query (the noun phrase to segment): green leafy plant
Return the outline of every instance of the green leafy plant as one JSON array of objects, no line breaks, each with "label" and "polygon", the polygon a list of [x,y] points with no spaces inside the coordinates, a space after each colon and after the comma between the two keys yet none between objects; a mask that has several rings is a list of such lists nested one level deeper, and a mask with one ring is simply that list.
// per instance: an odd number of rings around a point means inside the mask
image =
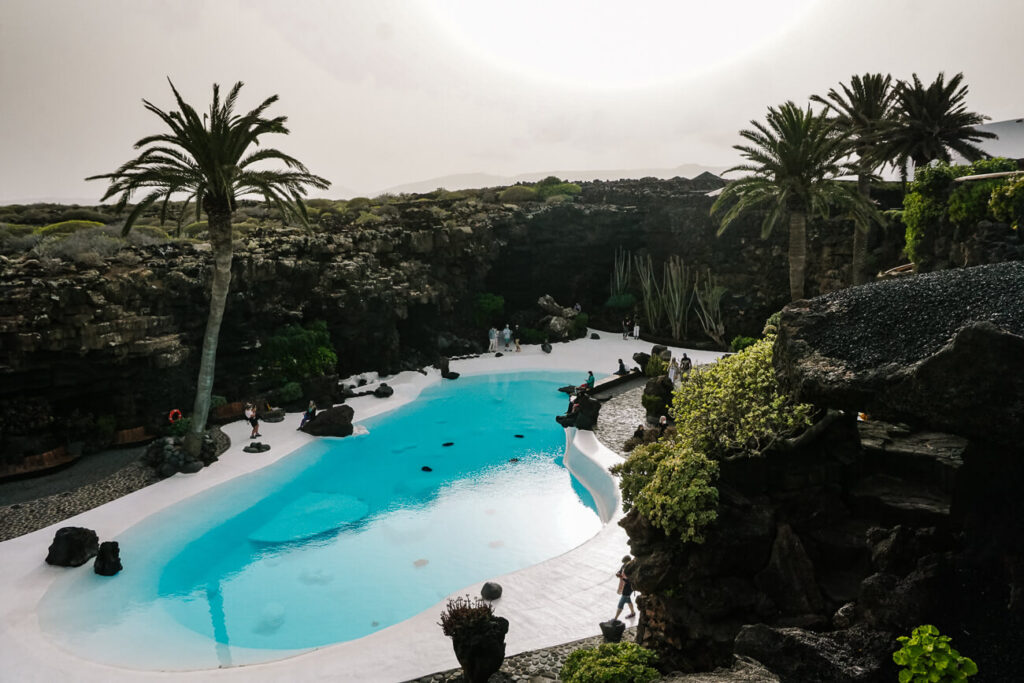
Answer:
[{"label": "green leafy plant", "polygon": [[654,667],[658,658],[656,653],[634,643],[626,642],[600,644],[596,649],[580,649],[570,653],[559,674],[560,678],[567,683],[646,683],[659,679],[661,674]]},{"label": "green leafy plant", "polygon": [[79,220],[69,220],[44,226],[38,229],[39,234],[45,235],[62,234],[70,234],[82,230],[91,228],[102,227],[103,223],[95,221]]},{"label": "green leafy plant", "polygon": [[756,343],[757,339],[753,337],[743,336],[742,335],[736,337],[731,341],[730,346],[733,352],[738,352]]},{"label": "green leafy plant", "polygon": [[283,403],[289,403],[302,398],[302,386],[297,382],[288,382],[281,386],[276,393],[276,398]]},{"label": "green leafy plant", "polygon": [[993,216],[998,220],[1010,224],[1014,229],[1018,229],[1024,220],[1024,175],[1019,175],[993,190],[989,202],[989,206]]},{"label": "green leafy plant", "polygon": [[[1006,178],[991,179],[957,183],[948,200],[949,217],[952,222],[962,227],[972,227],[982,220],[990,220],[994,218],[989,205],[992,194],[995,189],[1008,183]],[[976,161],[968,167],[953,167],[956,175],[974,175],[1018,170],[1015,161],[1003,158],[995,158]]]},{"label": "green leafy plant", "polygon": [[649,360],[645,368],[645,375],[649,377],[658,377],[667,373],[668,363],[659,356],[657,355],[652,355]]},{"label": "green leafy plant", "polygon": [[524,185],[516,185],[503,190],[498,197],[499,201],[510,203],[521,203],[526,202],[537,201],[541,198],[538,193],[534,188]]},{"label": "green leafy plant", "polygon": [[812,406],[798,403],[779,391],[771,360],[773,337],[767,338],[706,368],[692,370],[682,381],[675,393],[670,411],[675,421],[676,434],[652,444],[638,445],[625,461],[612,467],[612,473],[619,476],[625,511],[635,507],[653,525],[685,541],[703,542],[706,527],[717,518],[718,492],[714,485],[718,472],[717,460],[732,455],[756,455],[772,446],[777,440],[791,436],[811,423]]},{"label": "green leafy plant", "polygon": [[227,404],[227,400],[225,396],[219,395],[211,395],[211,399],[210,408],[217,408],[223,406]]},{"label": "green leafy plant", "polygon": [[505,302],[503,296],[496,294],[484,292],[477,295],[474,301],[473,315],[474,323],[479,327],[483,327],[497,322],[503,315]]},{"label": "green leafy plant", "polygon": [[935,626],[926,624],[915,628],[909,637],[903,635],[897,639],[902,645],[901,649],[893,653],[893,661],[903,668],[899,673],[899,683],[947,683],[964,680],[978,673],[978,668],[974,661],[969,658],[961,656],[959,652],[951,647],[949,637],[940,634]]},{"label": "green leafy plant", "polygon": [[167,424],[164,428],[164,434],[167,436],[182,438],[188,432],[192,422],[191,417],[183,417],[175,422]]},{"label": "green leafy plant", "polygon": [[586,336],[589,322],[589,314],[580,312],[571,321],[571,328],[570,335],[574,338],[580,338]]},{"label": "green leafy plant", "polygon": [[297,325],[289,325],[279,330],[266,341],[261,348],[261,366],[268,379],[275,383],[297,382],[307,378],[332,373],[337,362],[337,356],[331,344],[329,332],[324,321],[316,321],[304,328]]},{"label": "green leafy plant", "polygon": [[533,328],[521,327],[519,331],[519,338],[522,344],[540,344],[547,341],[548,336],[544,331]]},{"label": "green leafy plant", "polygon": [[627,311],[633,308],[636,303],[636,297],[630,293],[620,293],[610,296],[605,303],[605,307],[620,310]]},{"label": "green leafy plant", "polygon": [[777,335],[781,324],[781,311],[776,311],[766,319],[761,335],[766,337]]}]

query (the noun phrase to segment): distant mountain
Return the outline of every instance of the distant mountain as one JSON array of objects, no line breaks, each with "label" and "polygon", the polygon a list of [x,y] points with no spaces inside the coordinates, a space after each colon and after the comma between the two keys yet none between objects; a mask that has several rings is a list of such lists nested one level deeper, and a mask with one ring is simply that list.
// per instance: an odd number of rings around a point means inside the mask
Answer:
[{"label": "distant mountain", "polygon": [[689,178],[693,178],[707,171],[718,176],[728,167],[722,166],[707,166],[696,164],[685,164],[674,168],[644,169],[578,170],[561,170],[526,173],[513,176],[505,176],[482,173],[467,173],[450,175],[389,187],[374,194],[428,193],[440,188],[454,190],[511,185],[520,182],[535,182],[552,175],[568,181],[619,180],[617,179],[651,177],[667,179],[679,176]]}]

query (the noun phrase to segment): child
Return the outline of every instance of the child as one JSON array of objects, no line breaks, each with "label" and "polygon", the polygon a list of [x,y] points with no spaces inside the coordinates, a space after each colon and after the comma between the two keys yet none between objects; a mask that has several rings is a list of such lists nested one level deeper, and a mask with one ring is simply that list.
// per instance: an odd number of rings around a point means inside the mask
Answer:
[{"label": "child", "polygon": [[258,431],[259,421],[255,409],[254,404],[247,402],[245,410],[245,416],[252,428],[250,439],[261,437]]}]

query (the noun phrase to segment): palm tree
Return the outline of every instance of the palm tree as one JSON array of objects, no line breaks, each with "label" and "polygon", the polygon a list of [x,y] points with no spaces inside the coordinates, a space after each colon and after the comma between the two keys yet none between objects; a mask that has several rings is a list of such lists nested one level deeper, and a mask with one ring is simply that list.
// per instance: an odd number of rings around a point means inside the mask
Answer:
[{"label": "palm tree", "polygon": [[827,216],[831,207],[843,208],[856,218],[865,220],[876,211],[861,198],[849,184],[838,182],[837,177],[850,171],[843,159],[851,153],[847,138],[839,133],[825,115],[802,109],[790,100],[777,108],[769,107],[766,124],[751,120],[754,130],[741,130],[739,134],[753,144],[733,146],[751,163],[737,165],[726,172],[743,171],[751,173],[729,184],[711,208],[712,216],[724,210],[720,220],[719,234],[741,215],[755,209],[767,210],[762,226],[762,236],[767,237],[778,222],[786,217],[789,224],[789,268],[790,294],[793,300],[803,298],[806,261],[806,223],[809,215]]},{"label": "palm tree", "polygon": [[[170,131],[142,138],[134,146],[142,152],[113,172],[88,178],[109,180],[110,184],[101,202],[120,194],[117,211],[123,211],[136,191],[148,193],[129,212],[124,227],[125,235],[148,207],[161,200],[160,216],[164,221],[172,195],[185,195],[184,203],[195,201],[197,220],[201,211],[206,213],[214,260],[209,312],[203,343],[191,424],[185,440],[185,448],[193,454],[198,453],[210,406],[218,339],[230,284],[233,253],[232,236],[232,216],[238,197],[257,194],[274,205],[287,217],[295,217],[305,225],[307,219],[303,199],[308,185],[322,190],[330,186],[327,180],[311,174],[301,162],[277,150],[269,148],[250,150],[259,144],[260,136],[273,133],[287,134],[286,117],[264,118],[264,111],[279,98],[274,94],[245,115],[235,114],[234,107],[243,82],[237,82],[222,103],[218,84],[213,84],[213,99],[208,113],[201,116],[185,101],[170,82],[179,110],[166,112],[144,99],[145,107],[159,117]],[[265,161],[282,162],[287,170],[269,170],[256,168]]]},{"label": "palm tree", "polygon": [[962,85],[963,73],[958,73],[945,84],[941,71],[935,81],[926,88],[915,72],[912,83],[900,82],[896,89],[896,121],[885,134],[886,147],[889,158],[895,159],[906,179],[908,162],[912,162],[915,168],[935,160],[950,161],[950,150],[955,151],[968,160],[973,161],[987,156],[984,151],[972,143],[997,136],[991,132],[979,131],[974,126],[983,123],[988,117],[967,110],[965,100],[968,90],[967,85]]},{"label": "palm tree", "polygon": [[[895,119],[894,107],[896,100],[896,92],[890,75],[868,73],[862,76],[852,75],[849,86],[840,83],[841,92],[830,88],[826,98],[815,95],[810,99],[825,106],[834,113],[833,123],[841,132],[849,137],[852,149],[857,158],[852,165],[856,172],[858,192],[866,203],[870,201],[870,182],[876,169],[890,160],[879,152],[884,148],[879,143]],[[867,250],[867,236],[870,224],[855,222],[853,237],[852,282],[855,286],[866,281],[865,265]]]}]

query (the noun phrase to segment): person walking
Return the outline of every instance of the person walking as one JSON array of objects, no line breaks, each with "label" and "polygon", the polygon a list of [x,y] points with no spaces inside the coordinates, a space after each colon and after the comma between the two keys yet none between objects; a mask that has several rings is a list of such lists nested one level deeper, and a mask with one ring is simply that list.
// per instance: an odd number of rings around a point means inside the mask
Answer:
[{"label": "person walking", "polygon": [[630,562],[632,557],[625,555],[622,559],[622,565],[616,574],[619,579],[619,587],[617,592],[620,596],[617,609],[612,620],[618,620],[624,606],[628,605],[630,610],[626,618],[635,618],[636,614],[631,597],[633,590],[630,578],[626,570],[626,564]]},{"label": "person walking", "polygon": [[506,325],[502,331],[502,335],[504,340],[504,351],[510,351],[511,335],[511,330],[507,322]]},{"label": "person walking", "polygon": [[250,403],[246,403],[245,413],[244,413],[252,428],[250,436],[250,439],[261,437],[258,431],[259,423],[254,404]]}]

